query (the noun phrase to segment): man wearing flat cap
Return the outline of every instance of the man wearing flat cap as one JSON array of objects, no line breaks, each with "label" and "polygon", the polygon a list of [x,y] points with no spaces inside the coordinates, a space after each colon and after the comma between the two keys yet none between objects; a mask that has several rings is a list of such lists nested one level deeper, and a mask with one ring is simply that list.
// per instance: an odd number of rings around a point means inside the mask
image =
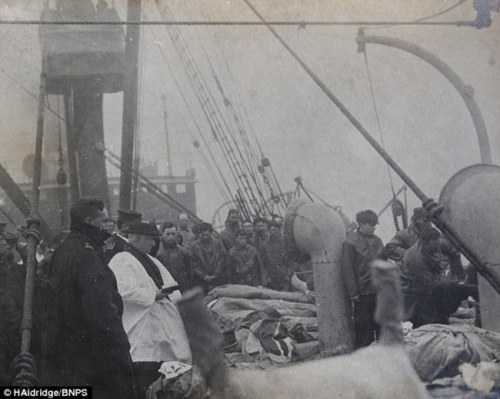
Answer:
[{"label": "man wearing flat cap", "polygon": [[382,241],[374,232],[378,223],[378,216],[373,210],[365,210],[356,214],[357,230],[348,236],[342,247],[341,266],[345,284],[354,309],[355,347],[358,348],[370,345],[378,334],[378,326],[373,318],[376,305],[375,289],[372,284],[370,263],[376,259],[387,259]]},{"label": "man wearing flat cap", "polygon": [[124,310],[122,318],[123,324],[131,345],[130,351],[138,385],[140,397],[144,397],[147,389],[160,375],[158,371],[162,362],[170,361],[191,362],[191,352],[182,319],[174,303],[181,298],[177,283],[168,271],[159,261],[148,254],[159,232],[153,224],[142,222],[128,223],[125,230],[129,240],[124,252],[118,253],[111,259],[109,266],[115,274],[118,284],[118,290],[124,302]]},{"label": "man wearing flat cap", "polygon": [[113,257],[113,256],[120,252],[123,252],[128,242],[127,234],[124,232],[129,223],[142,222],[142,214],[138,212],[131,210],[118,210],[118,218],[116,222],[116,225],[118,232],[105,242],[104,259],[107,264]]}]

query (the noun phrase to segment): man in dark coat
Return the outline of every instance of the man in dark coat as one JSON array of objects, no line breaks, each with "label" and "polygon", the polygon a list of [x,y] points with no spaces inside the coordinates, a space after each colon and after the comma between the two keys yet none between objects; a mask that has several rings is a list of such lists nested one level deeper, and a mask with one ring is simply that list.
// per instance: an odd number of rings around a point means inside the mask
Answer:
[{"label": "man in dark coat", "polygon": [[458,309],[460,303],[470,295],[477,297],[477,289],[472,286],[463,285],[443,275],[443,270],[440,263],[441,259],[440,248],[440,232],[430,226],[429,228],[421,232],[421,236],[413,246],[408,249],[402,259],[400,268],[401,285],[405,303],[406,318],[412,322],[415,328],[425,324],[434,323],[447,324],[449,316]]},{"label": "man in dark coat", "polygon": [[276,290],[287,291],[291,289],[291,281],[294,271],[294,267],[293,262],[286,257],[284,240],[279,223],[273,220],[269,224],[269,239],[260,246],[258,251],[262,262],[263,270],[263,286]]},{"label": "man in dark coat", "polygon": [[167,269],[178,284],[181,292],[184,292],[193,286],[193,280],[191,264],[187,249],[186,249],[178,244],[178,232],[177,228],[173,223],[165,222],[160,229],[162,234],[160,247],[156,257]]},{"label": "man in dark coat", "polygon": [[236,209],[229,209],[226,222],[226,227],[220,234],[220,238],[224,244],[226,251],[229,251],[236,243],[236,234],[240,227],[240,212]]},{"label": "man in dark coat", "polygon": [[221,285],[226,283],[226,251],[224,245],[220,240],[213,238],[212,234],[213,228],[209,223],[201,223],[198,228],[200,235],[199,239],[192,242],[189,248],[189,253],[192,265],[194,285],[200,285],[207,292],[216,286]]},{"label": "man in dark coat", "polygon": [[83,198],[73,204],[70,213],[71,223],[69,235],[55,252],[52,258],[49,279],[48,303],[46,309],[45,336],[46,340],[45,355],[44,384],[56,386],[93,386],[93,398],[136,398],[135,381],[129,352],[130,346],[122,322],[123,303],[117,289],[117,284],[114,274],[103,261],[102,252],[103,241],[110,236],[102,229],[104,221],[108,216],[104,203],[98,198]]},{"label": "man in dark coat", "polygon": [[[394,237],[385,246],[387,257],[399,263],[402,259],[406,251],[415,244],[421,235],[421,232],[431,228],[431,222],[427,216],[423,208],[417,206],[413,211],[410,225],[405,229],[398,231]],[[460,254],[442,235],[439,240],[441,258],[440,263],[443,270],[449,268],[452,275],[457,278],[461,278],[464,272]]]},{"label": "man in dark coat", "polygon": [[370,345],[378,334],[379,329],[374,319],[374,313],[376,305],[376,301],[375,290],[372,284],[371,269],[370,263],[376,259],[387,259],[385,252],[384,246],[380,238],[374,234],[375,229],[378,222],[378,218],[375,212],[371,210],[360,211],[356,216],[356,221],[358,224],[358,229],[348,236],[342,248],[341,262],[341,266],[345,284],[350,298],[354,306],[355,342],[355,347],[358,348]]},{"label": "man in dark coat", "polygon": [[252,246],[248,244],[248,239],[245,231],[241,229],[236,234],[236,243],[229,251],[227,263],[227,269],[228,283],[233,284],[239,284],[253,286],[257,286],[261,285],[262,265],[256,249]]},{"label": "man in dark coat", "polygon": [[106,264],[118,253],[125,251],[125,248],[128,242],[127,234],[124,232],[128,224],[142,221],[142,214],[138,212],[131,210],[118,210],[118,218],[116,224],[118,232],[106,240],[104,250],[104,259]]}]

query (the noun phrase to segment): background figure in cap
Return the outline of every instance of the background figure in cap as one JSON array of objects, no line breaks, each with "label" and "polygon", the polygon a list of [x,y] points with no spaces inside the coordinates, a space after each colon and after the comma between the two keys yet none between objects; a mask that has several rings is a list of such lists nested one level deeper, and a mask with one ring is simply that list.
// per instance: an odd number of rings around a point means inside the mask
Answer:
[{"label": "background figure in cap", "polygon": [[124,301],[123,324],[131,345],[131,355],[138,384],[140,397],[144,397],[147,389],[160,375],[158,371],[162,362],[171,361],[191,362],[191,354],[188,341],[181,318],[174,303],[181,298],[178,285],[166,268],[156,259],[148,254],[154,243],[154,239],[159,233],[154,225],[144,222],[129,223],[125,231],[128,233],[129,241],[125,251],[117,254],[111,259],[109,266],[115,274],[118,284],[118,290]]},{"label": "background figure in cap", "polygon": [[263,270],[263,285],[274,290],[289,291],[291,287],[291,279],[294,273],[295,266],[291,260],[286,257],[285,250],[285,245],[280,223],[274,220],[269,223],[269,239],[260,245],[259,250],[259,254],[262,262]]},{"label": "background figure in cap", "polygon": [[[431,222],[423,208],[418,207],[413,210],[413,214],[411,218],[411,222],[408,228],[398,231],[392,239],[385,246],[387,257],[397,262],[401,261],[406,251],[417,242],[422,232],[427,230],[432,227]],[[441,265],[442,269],[450,269],[451,273],[455,278],[459,279],[463,277],[463,267],[460,254],[442,235],[439,240],[440,245]]]},{"label": "background figure in cap", "polygon": [[236,244],[229,250],[227,262],[227,278],[229,284],[239,284],[253,286],[260,286],[262,279],[262,264],[256,249],[252,246],[248,244],[248,240],[246,232],[242,229],[241,229],[236,232]]},{"label": "background figure in cap", "polygon": [[457,281],[444,276],[441,265],[440,246],[441,235],[439,231],[430,227],[420,232],[420,237],[415,244],[406,251],[400,264],[401,284],[404,298],[406,319],[412,322],[415,328],[425,324],[433,323],[448,324],[448,317],[457,310],[461,302],[469,296],[477,297],[477,288],[473,286],[461,285]]},{"label": "background figure in cap", "polygon": [[192,242],[189,248],[189,252],[193,273],[193,285],[199,285],[207,292],[216,286],[221,285],[226,283],[226,251],[223,244],[220,240],[213,238],[212,233],[213,229],[210,223],[200,223],[197,228],[200,234],[199,239]]},{"label": "background figure in cap", "polygon": [[192,270],[188,250],[177,243],[178,233],[177,228],[173,223],[165,222],[160,229],[162,234],[160,247],[156,257],[167,269],[179,285],[181,292],[185,291],[192,288]]},{"label": "background figure in cap", "polygon": [[348,294],[353,303],[355,331],[355,347],[358,348],[370,345],[378,334],[379,329],[374,319],[374,313],[376,305],[375,289],[372,284],[371,268],[370,263],[376,259],[387,259],[383,243],[379,237],[373,234],[378,223],[378,218],[375,212],[371,210],[360,211],[356,216],[357,230],[348,236],[342,248],[341,265],[343,275]]},{"label": "background figure in cap", "polygon": [[240,214],[239,210],[235,209],[229,209],[225,225],[225,229],[220,233],[220,237],[225,247],[226,251],[228,251],[235,246],[236,242],[236,234],[239,230],[241,221]]},{"label": "background figure in cap", "polygon": [[125,230],[128,224],[142,221],[142,214],[138,212],[131,210],[118,210],[118,218],[116,222],[117,233],[112,236],[105,244],[104,257],[105,262],[107,263],[118,253],[124,251],[128,240]]},{"label": "background figure in cap", "polygon": [[178,234],[182,237],[181,244],[184,248],[187,248],[191,242],[195,239],[195,237],[193,233],[189,228],[189,222],[188,217],[186,214],[182,213],[180,215],[179,213],[178,224],[179,228],[178,230]]}]

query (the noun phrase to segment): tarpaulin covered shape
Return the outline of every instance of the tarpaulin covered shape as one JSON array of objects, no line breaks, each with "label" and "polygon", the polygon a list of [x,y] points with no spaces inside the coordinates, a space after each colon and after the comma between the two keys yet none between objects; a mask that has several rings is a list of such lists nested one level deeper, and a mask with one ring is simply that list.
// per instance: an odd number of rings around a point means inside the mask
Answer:
[{"label": "tarpaulin covered shape", "polygon": [[464,363],[476,364],[482,361],[491,361],[500,360],[500,334],[487,330],[468,325],[450,325],[430,324],[418,328],[413,331],[407,346],[407,352],[413,365],[419,376],[423,381],[428,382],[438,378],[453,377],[459,374],[459,366]]}]

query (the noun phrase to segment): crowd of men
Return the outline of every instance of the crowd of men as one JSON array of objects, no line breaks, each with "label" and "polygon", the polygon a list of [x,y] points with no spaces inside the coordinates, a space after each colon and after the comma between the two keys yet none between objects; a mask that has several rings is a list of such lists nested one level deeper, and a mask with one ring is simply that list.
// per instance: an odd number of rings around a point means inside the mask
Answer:
[{"label": "crowd of men", "polygon": [[[285,253],[282,218],[243,220],[238,210],[232,208],[228,214],[225,229],[217,234],[209,223],[190,224],[187,215],[181,214],[177,222],[167,221],[160,225],[144,221],[140,213],[130,210],[119,210],[117,221],[110,218],[103,202],[95,198],[84,198],[74,203],[70,212],[71,226],[55,244],[38,255],[39,297],[35,330],[40,338],[33,346],[41,361],[42,384],[47,385],[93,386],[95,398],[144,398],[149,385],[158,378],[160,365],[164,362],[192,363],[191,352],[182,320],[175,305],[183,292],[199,285],[207,292],[217,286],[229,283],[263,287],[285,291],[293,290],[300,266],[289,260]],[[377,338],[378,328],[373,318],[376,300],[370,269],[371,262],[376,259],[391,259],[399,265],[407,318],[417,327],[429,323],[447,323],[447,319],[474,290],[463,282],[464,274],[459,254],[432,225],[423,208],[415,208],[410,227],[400,231],[385,246],[375,232],[379,217],[369,209],[356,214],[357,229],[349,234],[343,246],[340,263],[346,290],[352,303],[356,347],[367,346]],[[8,239],[0,230],[0,334],[0,384],[12,383],[9,366],[18,351],[26,265],[26,243],[21,236]]]}]

